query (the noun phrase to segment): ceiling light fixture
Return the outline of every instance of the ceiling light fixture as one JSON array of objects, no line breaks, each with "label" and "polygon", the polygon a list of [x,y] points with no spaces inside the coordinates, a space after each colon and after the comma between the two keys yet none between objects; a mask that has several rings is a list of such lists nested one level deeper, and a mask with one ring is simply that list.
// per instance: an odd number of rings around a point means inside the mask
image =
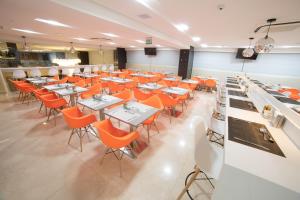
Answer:
[{"label": "ceiling light fixture", "polygon": [[72,27],[66,24],[64,24],[60,22],[53,20],[44,19],[40,18],[36,18],[35,20],[40,22],[48,24],[53,26],[57,26],[70,28]]},{"label": "ceiling light fixture", "polygon": [[115,45],[117,43],[112,42],[108,42],[108,44]]},{"label": "ceiling light fixture", "polygon": [[195,42],[197,42],[201,40],[201,38],[196,36],[191,38],[193,39],[192,40]]},{"label": "ceiling light fixture", "polygon": [[178,24],[174,25],[176,29],[180,31],[180,32],[184,32],[188,30],[189,28],[189,26],[185,24],[181,23],[182,24]]},{"label": "ceiling light fixture", "polygon": [[248,48],[244,49],[242,53],[242,55],[247,58],[248,58],[252,56],[253,56],[254,52],[253,48],[251,48],[251,44],[253,39],[255,38],[251,37],[249,39],[249,44]]},{"label": "ceiling light fixture", "polygon": [[30,51],[30,47],[26,41],[26,36],[21,36],[23,40],[23,50],[26,51]]},{"label": "ceiling light fixture", "polygon": [[102,45],[99,45],[99,53],[102,57],[104,53],[104,51],[102,49]]},{"label": "ceiling light fixture", "polygon": [[88,39],[80,37],[76,37],[72,39],[74,39],[80,41],[88,41]]},{"label": "ceiling light fixture", "polygon": [[276,18],[270,18],[272,19],[268,19],[267,21],[269,24],[266,36],[258,40],[255,45],[255,52],[260,53],[267,53],[271,51],[271,49],[275,48],[274,47],[274,44],[275,42],[273,38],[269,37],[269,31],[272,23],[276,21]]},{"label": "ceiling light fixture", "polygon": [[109,37],[120,37],[118,35],[111,33],[100,33],[102,34]]},{"label": "ceiling light fixture", "polygon": [[145,44],[145,42],[141,40],[134,40],[137,42],[143,44]]},{"label": "ceiling light fixture", "polygon": [[77,51],[76,50],[73,45],[73,42],[70,42],[70,44],[71,46],[69,50],[71,54],[73,54]]},{"label": "ceiling light fixture", "polygon": [[137,46],[131,45],[128,47],[135,48]]},{"label": "ceiling light fixture", "polygon": [[207,48],[209,46],[206,44],[201,44],[200,46],[203,48]]},{"label": "ceiling light fixture", "polygon": [[157,44],[156,47],[163,47],[161,45]]},{"label": "ceiling light fixture", "polygon": [[24,29],[12,28],[12,30],[13,30],[26,33],[35,34],[44,34],[39,32],[38,32],[26,29]]}]

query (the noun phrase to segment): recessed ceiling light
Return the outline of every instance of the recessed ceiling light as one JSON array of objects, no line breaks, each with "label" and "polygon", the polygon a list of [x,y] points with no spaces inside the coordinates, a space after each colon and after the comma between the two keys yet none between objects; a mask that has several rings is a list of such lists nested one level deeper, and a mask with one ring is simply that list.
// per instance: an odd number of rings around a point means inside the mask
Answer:
[{"label": "recessed ceiling light", "polygon": [[102,34],[109,37],[120,37],[118,35],[111,33],[100,33]]},{"label": "recessed ceiling light", "polygon": [[88,41],[88,39],[80,37],[76,37],[72,39],[74,39],[80,41]]},{"label": "recessed ceiling light", "polygon": [[35,20],[40,22],[48,24],[54,26],[66,27],[71,28],[71,26],[64,24],[60,22],[54,20],[50,20],[38,18],[35,19]]},{"label": "recessed ceiling light", "polygon": [[209,46],[206,44],[201,44],[200,46],[203,48],[207,48]]},{"label": "recessed ceiling light", "polygon": [[136,0],[136,1],[146,7],[150,7],[149,4],[151,0]]},{"label": "recessed ceiling light", "polygon": [[135,48],[137,46],[131,45],[128,47]]},{"label": "recessed ceiling light", "polygon": [[163,47],[161,45],[157,44],[156,47]]},{"label": "recessed ceiling light", "polygon": [[108,42],[108,44],[115,45],[117,43],[112,42]]},{"label": "recessed ceiling light", "polygon": [[201,40],[201,38],[196,36],[191,38],[193,39],[192,40],[195,42],[197,42]]},{"label": "recessed ceiling light", "polygon": [[215,45],[217,46],[213,46],[211,47],[219,48],[223,48],[225,46],[219,45]]},{"label": "recessed ceiling light", "polygon": [[188,30],[189,28],[189,26],[185,24],[181,23],[182,24],[177,24],[176,23],[175,28],[181,32],[184,32]]},{"label": "recessed ceiling light", "polygon": [[276,48],[300,48],[300,46],[284,45],[280,46],[276,46]]},{"label": "recessed ceiling light", "polygon": [[24,29],[12,28],[12,30],[23,32],[27,33],[36,34],[44,34],[42,33],[30,30]]},{"label": "recessed ceiling light", "polygon": [[134,40],[137,42],[143,44],[145,44],[145,42],[141,40]]}]

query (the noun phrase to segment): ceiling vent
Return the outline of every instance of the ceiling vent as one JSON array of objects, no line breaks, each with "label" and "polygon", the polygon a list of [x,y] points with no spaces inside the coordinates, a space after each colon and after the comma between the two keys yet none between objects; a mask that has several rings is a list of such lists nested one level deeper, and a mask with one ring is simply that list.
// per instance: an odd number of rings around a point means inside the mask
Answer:
[{"label": "ceiling vent", "polygon": [[137,16],[142,19],[147,19],[152,18],[147,14],[141,14]]}]

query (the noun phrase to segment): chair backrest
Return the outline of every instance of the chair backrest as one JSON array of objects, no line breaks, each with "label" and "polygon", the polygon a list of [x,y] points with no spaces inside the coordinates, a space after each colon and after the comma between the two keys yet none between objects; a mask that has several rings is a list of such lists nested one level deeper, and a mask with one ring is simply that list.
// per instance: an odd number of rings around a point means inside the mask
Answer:
[{"label": "chair backrest", "polygon": [[70,128],[76,128],[81,127],[77,124],[77,120],[73,120],[76,118],[82,117],[83,115],[83,114],[77,106],[74,107],[66,108],[61,111],[63,114],[65,120],[67,124]]},{"label": "chair backrest", "polygon": [[85,80],[81,80],[79,81],[74,83],[75,86],[81,87],[85,87],[85,83],[86,85]]},{"label": "chair backrest", "polygon": [[26,75],[25,71],[20,69],[17,69],[13,71],[13,78],[17,79],[21,79],[26,77]]},{"label": "chair backrest", "polygon": [[98,72],[99,71],[99,67],[98,66],[94,66],[92,69],[93,72]]},{"label": "chair backrest", "polygon": [[159,95],[158,93],[158,96],[160,99],[162,103],[165,107],[173,106],[177,104],[177,101],[175,99],[168,95],[164,93],[160,93]]},{"label": "chair backrest", "polygon": [[107,66],[106,65],[102,65],[101,71],[102,70],[103,71],[107,71]]},{"label": "chair backrest", "polygon": [[40,77],[41,75],[41,73],[39,69],[35,68],[31,70],[30,73],[32,77]]},{"label": "chair backrest", "polygon": [[119,93],[113,94],[113,96],[117,97],[126,101],[127,101],[131,100],[132,96],[132,95],[131,91],[127,90],[124,91]]},{"label": "chair backrest", "polygon": [[134,88],[133,90],[135,99],[139,100],[137,101],[142,101],[147,99],[152,96],[152,94],[143,92],[137,88]]},{"label": "chair backrest", "polygon": [[142,103],[156,108],[162,110],[164,107],[162,102],[158,96],[156,95],[154,95],[149,98],[141,102]]},{"label": "chair backrest", "polygon": [[205,125],[202,117],[198,116],[196,116],[192,121],[191,127],[194,133],[194,140],[195,144],[194,155],[195,161],[199,168],[204,172],[210,177],[217,179],[218,178],[223,165],[223,159],[222,150],[221,148],[216,146],[216,145],[213,146],[208,140],[206,133]]},{"label": "chair backrest", "polygon": [[58,74],[58,70],[54,67],[53,67],[49,69],[48,74],[50,76],[57,76]]},{"label": "chair backrest", "polygon": [[205,85],[208,87],[212,88],[216,87],[216,81],[212,79],[208,79],[205,81]]}]

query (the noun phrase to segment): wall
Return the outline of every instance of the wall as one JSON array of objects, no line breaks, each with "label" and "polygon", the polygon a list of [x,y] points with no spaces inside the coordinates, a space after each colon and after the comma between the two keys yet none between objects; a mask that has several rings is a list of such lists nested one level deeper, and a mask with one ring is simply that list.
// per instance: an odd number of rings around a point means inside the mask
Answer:
[{"label": "wall", "polygon": [[90,64],[113,64],[114,62],[114,55],[113,50],[104,50],[103,56],[102,57],[99,53],[99,51],[89,51],[89,60]]},{"label": "wall", "polygon": [[[275,84],[279,83],[283,85],[287,85],[300,88],[300,54],[294,53],[270,53],[268,54],[260,54],[256,60],[246,60],[244,66],[244,71],[251,76],[266,83]],[[194,55],[193,75],[214,76],[222,80],[229,75],[236,74],[240,74],[244,60],[235,58],[236,52],[212,52],[196,51]],[[128,67],[134,69],[156,71],[171,71],[177,73],[179,57],[179,50],[158,50],[157,56],[151,57],[145,56],[143,50],[137,50],[135,51],[127,51],[127,57]]]}]

